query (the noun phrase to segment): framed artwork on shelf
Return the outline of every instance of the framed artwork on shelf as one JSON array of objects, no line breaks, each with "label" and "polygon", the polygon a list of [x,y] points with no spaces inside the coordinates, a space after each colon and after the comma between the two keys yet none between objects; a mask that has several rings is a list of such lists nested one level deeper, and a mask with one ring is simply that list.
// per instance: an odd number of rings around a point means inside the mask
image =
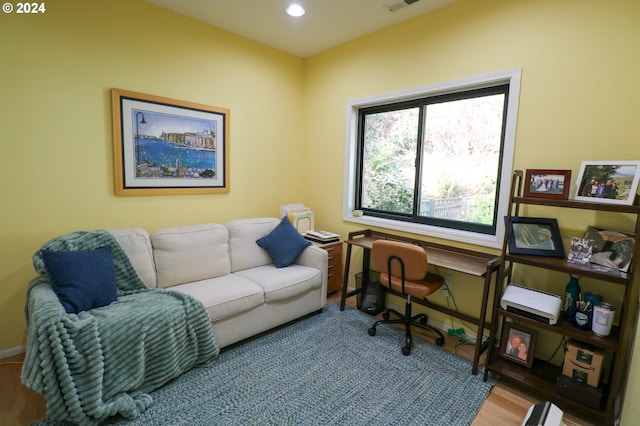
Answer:
[{"label": "framed artwork on shelf", "polygon": [[631,205],[634,204],[640,178],[640,161],[583,161],[579,172],[575,200],[601,203]]},{"label": "framed artwork on shelf", "polygon": [[589,226],[586,231],[585,238],[593,240],[592,253],[590,259],[592,269],[598,269],[598,266],[623,272],[627,272],[634,255],[635,249],[635,234]]},{"label": "framed artwork on shelf", "polygon": [[571,170],[530,169],[527,169],[525,176],[524,197],[558,199],[567,200],[569,196],[569,192],[571,175]]},{"label": "framed artwork on shelf", "polygon": [[112,108],[113,118],[115,191],[117,195],[189,194],[200,193],[228,193],[230,189],[230,126],[230,111],[227,109],[112,88]]},{"label": "framed artwork on shelf", "polygon": [[518,326],[512,323],[505,323],[500,346],[499,355],[504,358],[512,362],[531,368],[533,364],[535,352],[535,348],[537,337],[537,331]]},{"label": "framed artwork on shelf", "polygon": [[592,255],[594,240],[586,238],[572,237],[569,252],[567,259],[567,262],[582,265],[587,265],[590,263],[590,259]]},{"label": "framed artwork on shelf", "polygon": [[557,220],[553,218],[544,218],[522,217],[515,216],[511,218],[508,242],[509,252],[513,254],[534,255],[554,257],[564,257],[564,249],[558,225]]}]

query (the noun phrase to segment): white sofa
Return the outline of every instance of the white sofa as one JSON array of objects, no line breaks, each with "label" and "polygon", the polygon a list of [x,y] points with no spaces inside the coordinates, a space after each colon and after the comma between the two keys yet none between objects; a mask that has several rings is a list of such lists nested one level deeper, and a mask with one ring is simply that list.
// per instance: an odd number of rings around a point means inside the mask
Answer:
[{"label": "white sofa", "polygon": [[145,230],[137,228],[120,229],[108,231],[116,238],[147,287],[175,290],[191,295],[202,303],[212,323],[217,343],[221,348],[324,308],[326,301],[327,273],[328,256],[326,251],[312,245],[304,249],[290,266],[277,269],[267,252],[256,244],[256,240],[270,233],[281,221],[273,218],[236,219],[225,224],[203,224],[160,229],[153,231],[150,236]]}]

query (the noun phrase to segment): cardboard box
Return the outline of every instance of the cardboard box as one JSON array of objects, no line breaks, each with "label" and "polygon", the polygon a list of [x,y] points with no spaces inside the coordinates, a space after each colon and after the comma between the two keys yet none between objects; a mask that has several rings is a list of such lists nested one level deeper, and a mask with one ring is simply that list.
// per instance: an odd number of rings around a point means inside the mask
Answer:
[{"label": "cardboard box", "polygon": [[571,378],[576,382],[586,384],[593,387],[598,387],[602,373],[603,368],[604,350],[601,348],[596,348],[581,342],[570,340],[567,344],[567,352],[565,356],[562,374]]},{"label": "cardboard box", "polygon": [[557,379],[556,388],[556,393],[567,398],[575,401],[581,404],[591,408],[601,409],[602,399],[603,393],[602,389],[590,386],[589,385],[577,382],[564,375],[560,375]]}]

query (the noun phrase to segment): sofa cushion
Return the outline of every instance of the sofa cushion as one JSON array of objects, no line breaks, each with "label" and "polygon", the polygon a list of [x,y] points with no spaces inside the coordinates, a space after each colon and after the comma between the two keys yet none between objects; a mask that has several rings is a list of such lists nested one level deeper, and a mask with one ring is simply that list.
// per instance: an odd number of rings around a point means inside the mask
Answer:
[{"label": "sofa cushion", "polygon": [[48,273],[52,281],[54,290],[66,312],[75,314],[95,308],[106,306],[117,300],[116,274],[110,247],[105,246],[90,250],[62,251],[42,250],[42,256]]},{"label": "sofa cushion", "polygon": [[256,242],[260,247],[266,250],[276,267],[280,268],[289,266],[311,242],[303,238],[293,226],[286,215],[275,228],[268,234],[258,239]]},{"label": "sofa cushion", "polygon": [[212,321],[220,320],[249,310],[262,305],[264,302],[264,293],[261,287],[249,280],[240,276],[234,274],[230,274],[223,277],[214,278],[180,285],[172,287],[171,290],[176,290],[187,294],[195,298],[203,304],[208,315]]},{"label": "sofa cushion", "polygon": [[230,262],[228,252],[228,233],[227,228],[219,224],[202,224],[179,227],[159,229],[151,233],[151,239],[157,272],[158,286],[165,288],[177,285],[226,275],[230,273]]},{"label": "sofa cushion", "polygon": [[266,251],[257,245],[256,240],[266,235],[274,229],[278,224],[280,220],[273,218],[253,218],[251,219],[242,219],[230,221],[225,225],[229,231],[229,254],[231,261],[231,271],[234,272],[259,266],[267,265],[273,262]]},{"label": "sofa cushion", "polygon": [[152,288],[157,287],[157,281],[151,243],[148,233],[144,229],[136,228],[123,228],[109,231],[114,237],[122,248],[136,271],[147,287]]},{"label": "sofa cushion", "polygon": [[289,299],[304,294],[313,289],[320,288],[322,284],[321,273],[318,269],[295,264],[285,268],[277,268],[273,265],[268,265],[239,271],[233,274],[241,276],[254,282],[263,288],[265,303],[269,303]]}]

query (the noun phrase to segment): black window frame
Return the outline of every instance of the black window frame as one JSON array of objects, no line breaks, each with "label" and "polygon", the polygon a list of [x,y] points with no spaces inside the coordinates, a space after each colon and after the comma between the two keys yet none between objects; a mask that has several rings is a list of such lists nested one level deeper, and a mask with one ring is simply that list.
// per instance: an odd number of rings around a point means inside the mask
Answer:
[{"label": "black window frame", "polygon": [[[355,191],[354,205],[356,209],[362,210],[364,215],[397,221],[408,222],[489,235],[496,235],[498,226],[499,205],[501,186],[510,182],[501,182],[502,167],[504,159],[506,130],[508,118],[510,83],[502,81],[482,87],[464,90],[459,89],[444,93],[439,93],[406,100],[362,107],[357,110],[357,129]],[[492,222],[491,225],[440,218],[419,215],[422,169],[422,158],[424,134],[424,127],[426,119],[426,107],[432,104],[488,96],[497,94],[504,95],[502,123],[498,166],[495,171],[496,183]],[[367,114],[386,112],[419,107],[416,154],[416,172],[414,178],[414,185],[413,208],[411,214],[373,209],[362,206],[364,160],[363,156],[364,146],[364,125]]]}]

